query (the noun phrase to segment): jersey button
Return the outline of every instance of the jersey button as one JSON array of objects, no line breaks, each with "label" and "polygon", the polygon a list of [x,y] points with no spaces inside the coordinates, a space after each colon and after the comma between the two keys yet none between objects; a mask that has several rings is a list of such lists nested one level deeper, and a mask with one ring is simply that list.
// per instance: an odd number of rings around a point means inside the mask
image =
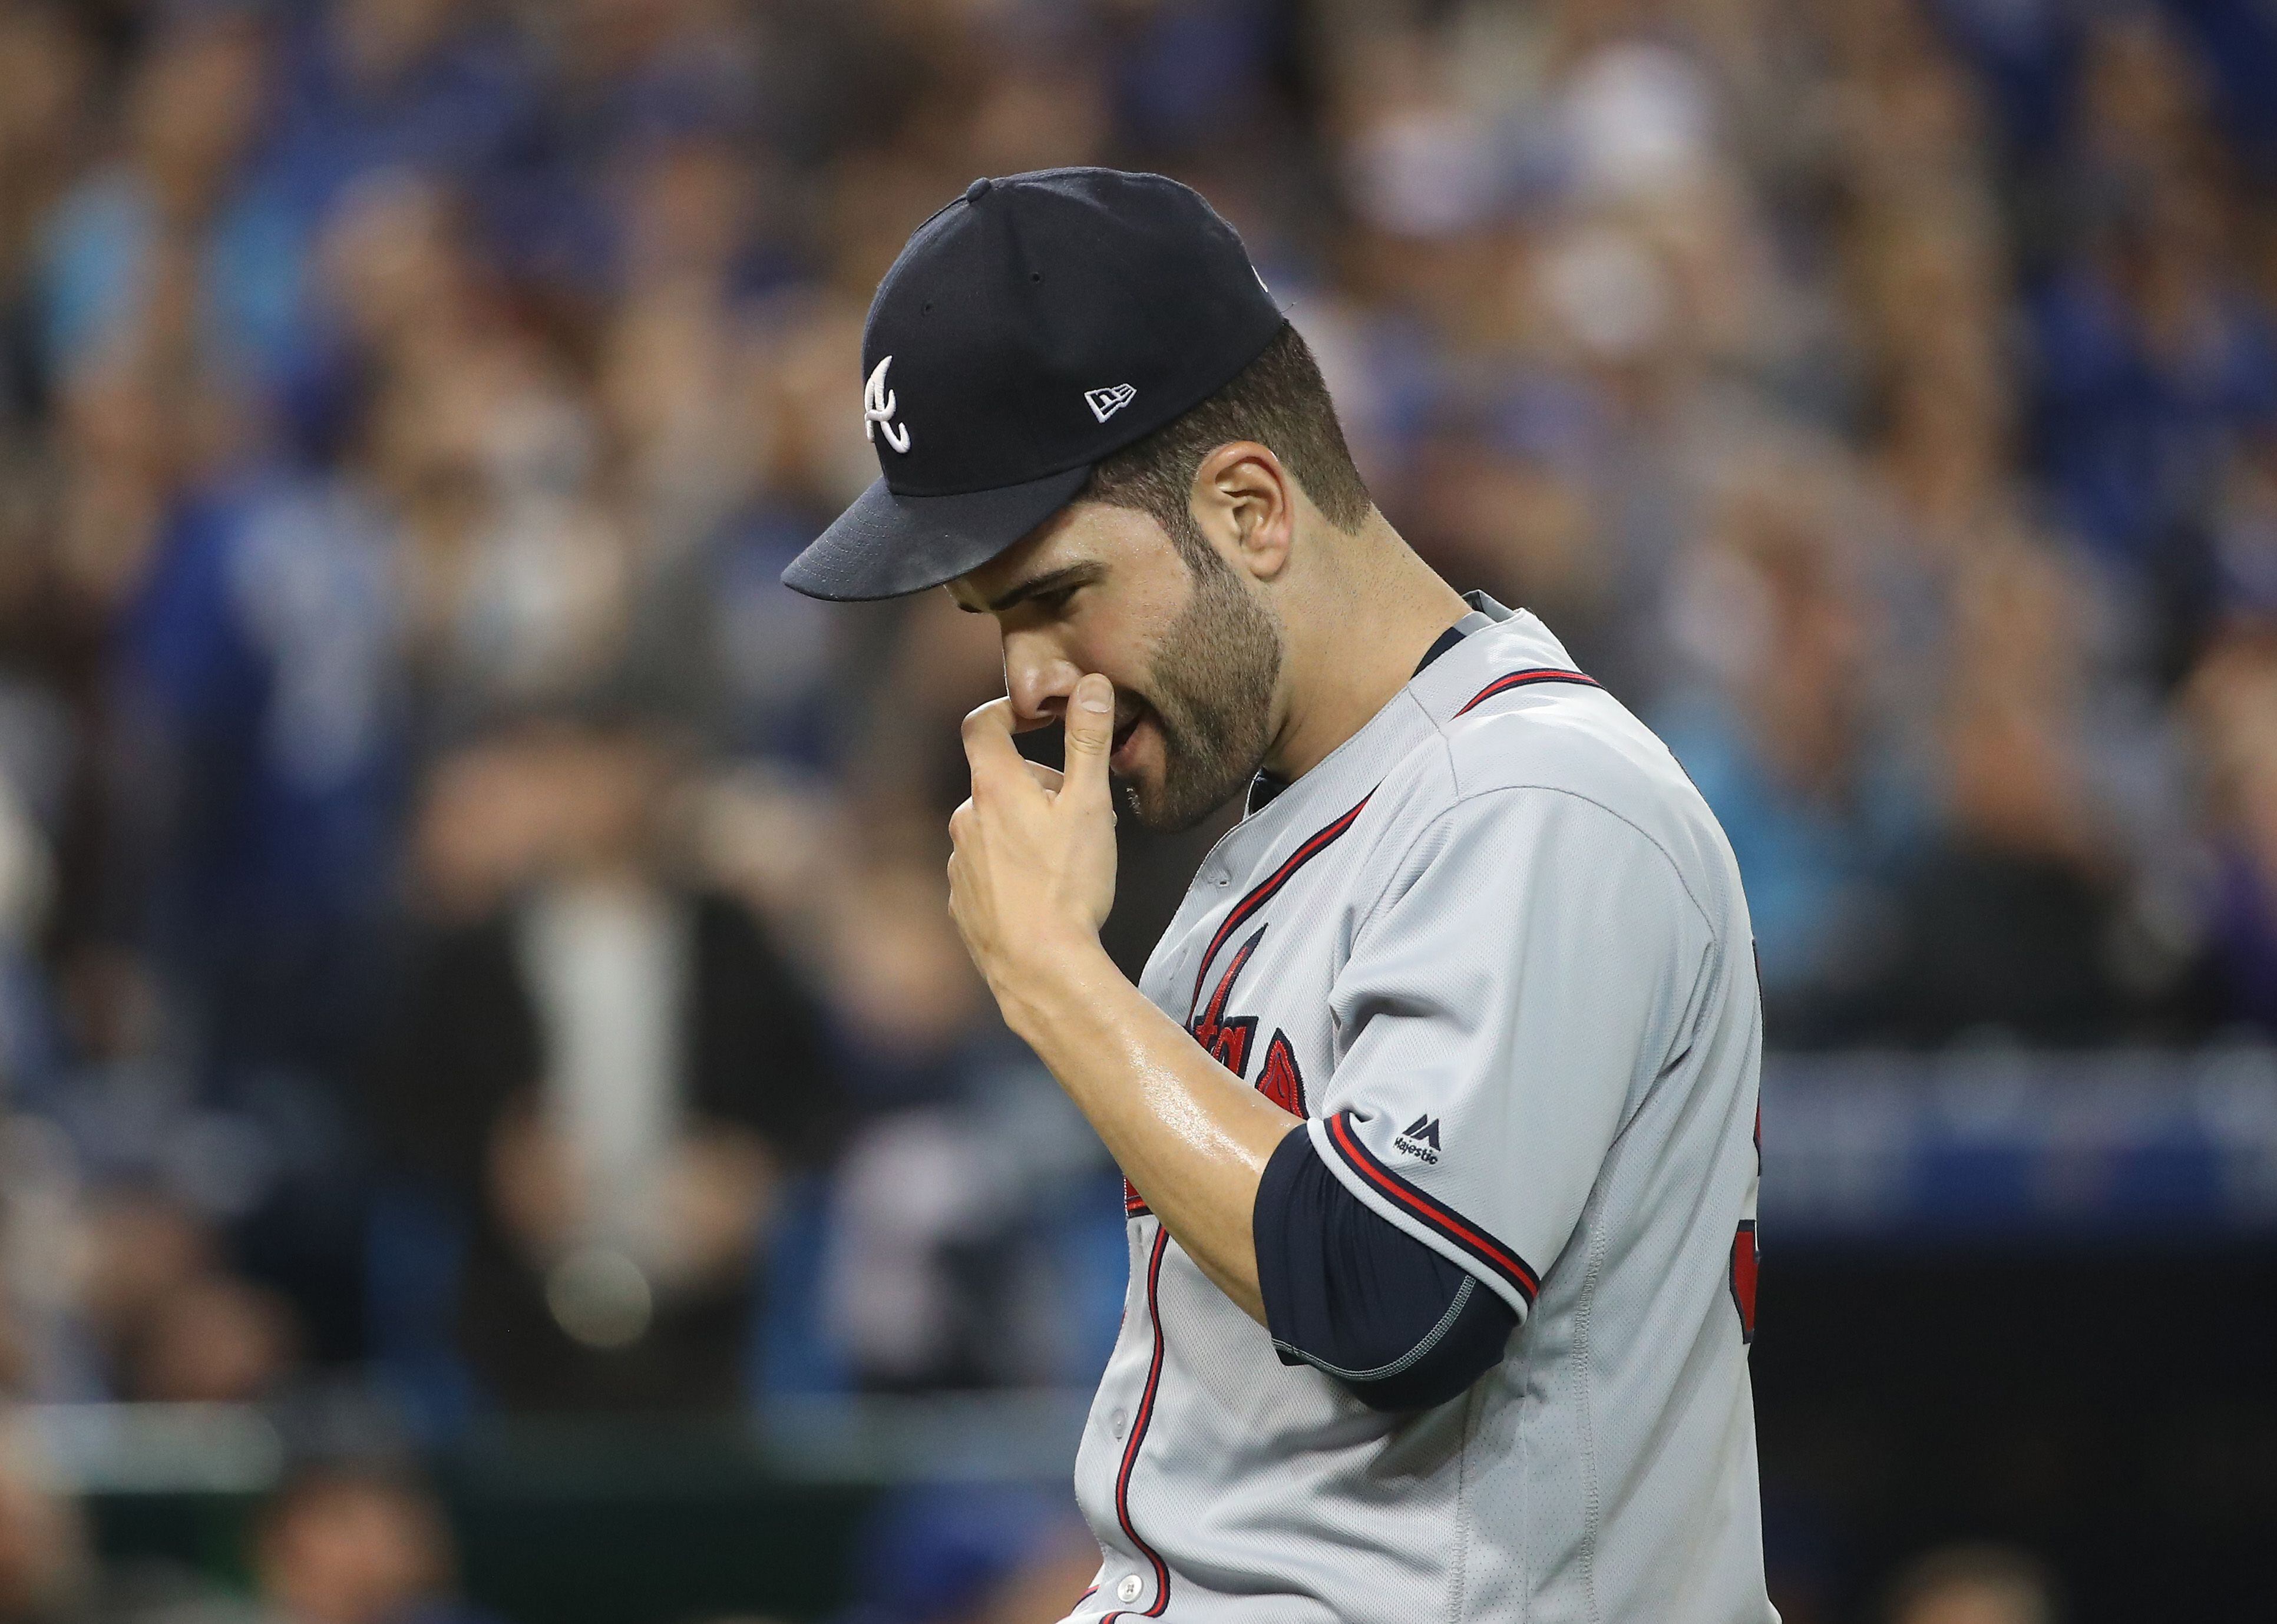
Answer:
[{"label": "jersey button", "polygon": [[1143,1587],[1140,1578],[1134,1574],[1126,1575],[1117,1583],[1116,1594],[1119,1601],[1127,1604],[1136,1601],[1141,1593]]},{"label": "jersey button", "polygon": [[1128,1415],[1126,1411],[1118,1408],[1111,1415],[1110,1424],[1113,1437],[1118,1440],[1123,1438],[1128,1425]]}]

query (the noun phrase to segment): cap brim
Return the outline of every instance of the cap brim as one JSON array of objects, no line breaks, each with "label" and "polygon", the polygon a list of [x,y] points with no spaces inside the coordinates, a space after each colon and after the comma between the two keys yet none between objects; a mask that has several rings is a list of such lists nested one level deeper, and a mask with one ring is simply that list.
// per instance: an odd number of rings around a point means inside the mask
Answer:
[{"label": "cap brim", "polygon": [[806,596],[833,601],[860,601],[899,596],[942,584],[986,564],[1007,550],[1070,500],[1089,479],[1090,467],[1081,466],[1034,481],[979,491],[940,496],[898,496],[879,479],[783,571],[782,582]]}]

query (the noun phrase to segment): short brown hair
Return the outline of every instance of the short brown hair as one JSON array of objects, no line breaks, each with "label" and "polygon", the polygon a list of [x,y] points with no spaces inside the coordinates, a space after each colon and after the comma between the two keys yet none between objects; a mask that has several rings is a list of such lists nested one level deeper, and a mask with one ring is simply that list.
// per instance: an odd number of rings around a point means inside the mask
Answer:
[{"label": "short brown hair", "polygon": [[1356,531],[1373,509],[1372,500],[1347,447],[1335,406],[1312,352],[1293,326],[1285,323],[1265,349],[1230,382],[1184,414],[1098,463],[1079,498],[1136,509],[1154,517],[1189,555],[1200,543],[1189,506],[1193,481],[1202,460],[1220,445],[1242,439],[1261,443],[1276,453],[1326,519],[1345,532]]}]

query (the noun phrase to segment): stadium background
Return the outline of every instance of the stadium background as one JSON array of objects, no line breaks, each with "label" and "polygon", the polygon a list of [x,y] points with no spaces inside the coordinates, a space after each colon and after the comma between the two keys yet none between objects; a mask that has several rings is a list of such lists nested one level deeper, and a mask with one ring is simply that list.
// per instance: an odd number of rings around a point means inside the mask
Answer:
[{"label": "stadium background", "polygon": [[[1731,831],[1750,887],[1768,998],[1763,1327],[1755,1352],[1772,1587],[1791,1624],[1999,1624],[2273,1616],[2277,1480],[2277,13],[2253,0],[0,0],[0,1621],[656,1624],[775,1618],[1017,1624],[1054,1619],[1093,1566],[1069,1520],[1066,1466],[1123,1278],[1116,1178],[1083,1124],[998,1026],[942,912],[943,820],[961,792],[954,720],[999,681],[991,632],[939,600],[825,610],[779,588],[778,569],[871,476],[856,360],[867,294],[912,225],[979,175],[1099,161],[1179,175],[1229,215],[1326,367],[1380,505],[1451,581],[1533,607],[1676,748]],[[1135,968],[1208,833],[1128,843],[1112,945]]]}]

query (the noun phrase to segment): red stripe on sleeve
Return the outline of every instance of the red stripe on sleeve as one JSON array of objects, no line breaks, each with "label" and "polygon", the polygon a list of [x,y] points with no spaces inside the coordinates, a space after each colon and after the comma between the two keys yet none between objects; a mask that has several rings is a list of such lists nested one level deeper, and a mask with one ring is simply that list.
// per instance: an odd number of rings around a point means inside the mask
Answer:
[{"label": "red stripe on sleeve", "polygon": [[1454,1211],[1428,1196],[1377,1161],[1352,1132],[1344,1112],[1327,1119],[1330,1137],[1352,1167],[1382,1193],[1494,1267],[1513,1283],[1530,1303],[1539,1290],[1536,1273],[1513,1253]]}]

